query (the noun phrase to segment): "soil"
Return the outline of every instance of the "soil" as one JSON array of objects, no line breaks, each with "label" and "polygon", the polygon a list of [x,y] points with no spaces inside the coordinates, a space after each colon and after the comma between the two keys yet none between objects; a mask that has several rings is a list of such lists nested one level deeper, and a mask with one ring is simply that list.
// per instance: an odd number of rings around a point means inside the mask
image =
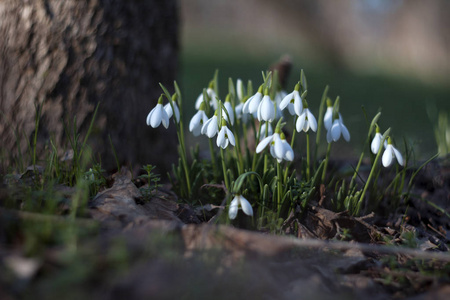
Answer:
[{"label": "soil", "polygon": [[[388,205],[382,202],[377,210],[361,217],[353,217],[345,212],[335,213],[327,207],[326,190],[322,191],[323,199],[311,204],[301,215],[298,208],[284,221],[278,234],[245,230],[228,225],[215,225],[215,217],[225,212],[222,206],[202,206],[213,217],[207,222],[201,220],[205,212],[180,202],[169,187],[158,189],[150,200],[145,200],[138,187],[142,184],[131,179],[131,174],[125,169],[111,177],[110,188],[101,191],[89,203],[84,217],[78,218],[71,223],[78,234],[64,245],[73,245],[72,252],[57,242],[48,243],[37,255],[29,255],[30,237],[16,225],[27,222],[60,224],[65,227],[68,221],[62,206],[60,215],[44,215],[0,207],[0,299],[32,298],[97,299],[177,299],[233,298],[238,299],[380,299],[395,298],[420,299],[450,299],[450,286],[450,162],[448,158],[430,162],[418,175],[409,202],[400,204],[396,210],[386,213]],[[1,190],[0,199],[10,198],[17,193],[5,187]],[[73,200],[75,190],[61,186],[62,194]],[[68,200],[66,213],[71,204]],[[26,181],[24,176],[18,180]]]}]

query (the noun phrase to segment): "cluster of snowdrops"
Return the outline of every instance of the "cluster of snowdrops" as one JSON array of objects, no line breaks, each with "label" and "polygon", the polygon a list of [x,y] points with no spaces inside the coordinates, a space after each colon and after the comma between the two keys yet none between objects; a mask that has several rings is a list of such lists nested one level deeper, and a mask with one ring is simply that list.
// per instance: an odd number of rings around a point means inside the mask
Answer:
[{"label": "cluster of snowdrops", "polygon": [[[229,79],[228,92],[224,98],[219,96],[217,74],[195,101],[196,112],[189,122],[189,131],[195,136],[205,135],[209,140],[212,165],[217,169],[215,165],[217,152],[220,151],[220,159],[222,166],[224,185],[229,192],[228,215],[229,219],[235,219],[240,208],[247,216],[253,216],[253,206],[244,194],[251,194],[259,200],[258,208],[262,208],[262,215],[271,203],[271,209],[279,214],[284,204],[289,208],[294,200],[293,187],[305,186],[298,183],[324,180],[330,154],[331,144],[338,141],[342,136],[345,141],[350,141],[350,134],[339,111],[339,96],[333,102],[327,95],[327,87],[322,98],[319,113],[317,118],[308,107],[306,78],[302,69],[299,81],[289,93],[281,89],[276,73],[263,73],[263,82],[254,93],[251,80],[245,85],[239,78],[234,86],[234,80]],[[164,91],[157,104],[147,116],[147,125],[156,128],[162,124],[165,128],[169,128],[169,120],[174,117],[179,140],[180,164],[184,174],[185,185],[189,190],[192,186],[189,165],[187,161],[184,138],[181,93],[175,81],[175,92],[172,96],[165,87],[161,85]],[[372,168],[375,168],[380,156],[384,167],[389,167],[396,158],[399,165],[405,165],[401,154],[393,145],[388,130],[382,135],[377,123],[380,112],[373,119],[369,129],[368,139],[372,153],[376,155]],[[300,176],[290,169],[296,153],[294,140],[297,134],[306,134],[305,164]],[[349,190],[347,197],[353,201],[353,211],[358,213],[366,190]],[[320,134],[322,126],[326,132],[327,152],[323,159],[317,159],[317,148],[320,143]],[[310,145],[310,132],[316,133],[316,152],[312,151]],[[292,128],[292,134],[288,142],[283,129],[285,125]],[[258,182],[255,188],[249,189],[244,180]],[[270,183],[263,175],[272,172],[277,175],[272,177]],[[236,174],[230,171],[230,164],[236,165]],[[363,154],[354,173],[356,174],[359,168]],[[249,149],[251,144],[256,145],[256,149]],[[288,177],[288,171],[292,171],[294,175]],[[253,144],[249,140],[249,136],[253,136]],[[188,190],[187,196],[193,191]]]}]

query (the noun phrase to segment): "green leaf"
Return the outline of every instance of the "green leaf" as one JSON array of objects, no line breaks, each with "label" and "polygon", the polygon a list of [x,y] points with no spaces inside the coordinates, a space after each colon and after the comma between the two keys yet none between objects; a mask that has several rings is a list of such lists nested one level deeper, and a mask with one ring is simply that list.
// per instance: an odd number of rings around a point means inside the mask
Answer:
[{"label": "green leaf", "polygon": [[260,187],[260,191],[262,191],[263,190],[262,185],[262,180],[259,174],[255,172],[252,171],[241,174],[238,178],[237,178],[233,186],[232,191],[233,194],[239,194],[239,192],[241,189],[245,179],[249,176],[254,175],[258,180]]},{"label": "green leaf", "polygon": [[302,68],[301,73],[300,79],[303,89],[306,91],[308,89],[307,84],[306,76]]}]

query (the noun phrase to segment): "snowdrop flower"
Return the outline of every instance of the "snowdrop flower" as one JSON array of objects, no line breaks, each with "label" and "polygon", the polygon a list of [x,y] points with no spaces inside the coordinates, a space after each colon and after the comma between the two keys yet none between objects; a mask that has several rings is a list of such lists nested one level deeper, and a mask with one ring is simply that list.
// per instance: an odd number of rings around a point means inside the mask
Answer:
[{"label": "snowdrop flower", "polygon": [[215,115],[206,121],[203,125],[201,130],[201,134],[205,134],[208,138],[210,138],[214,137],[219,130],[218,122],[216,113]]},{"label": "snowdrop flower", "polygon": [[243,110],[244,102],[243,104],[242,102],[235,106],[235,108],[236,118],[239,119],[243,119],[245,123],[246,121],[246,114],[243,114]]},{"label": "snowdrop flower", "polygon": [[333,123],[333,107],[330,99],[327,99],[327,109],[325,114],[324,115],[324,126],[328,132],[331,128]]},{"label": "snowdrop flower", "polygon": [[376,128],[376,132],[371,144],[371,150],[373,154],[377,154],[379,152],[381,144],[382,138],[382,134],[381,136],[380,130],[377,124]]},{"label": "snowdrop flower", "polygon": [[228,146],[229,143],[234,146],[235,146],[235,138],[233,132],[226,126],[226,122],[225,119],[222,119],[222,125],[218,135],[216,143],[218,147],[220,147],[224,149]]},{"label": "snowdrop flower", "polygon": [[294,91],[286,95],[280,103],[280,109],[283,110],[287,107],[290,114],[293,115],[295,114],[300,115],[302,111],[303,106],[302,104],[302,100],[299,91],[300,87],[300,83],[297,83],[294,89]]},{"label": "snowdrop flower", "polygon": [[[180,114],[179,109],[175,101],[172,101],[172,104],[175,111],[175,117],[174,117],[177,123],[179,123],[180,118]],[[166,112],[169,118],[171,118],[173,115],[173,110],[171,105],[169,104],[171,103],[167,103],[164,107],[164,109]]]},{"label": "snowdrop flower", "polygon": [[162,123],[165,128],[169,128],[169,117],[167,113],[162,104],[163,100],[163,95],[161,95],[158,101],[158,103],[150,112],[147,117],[146,121],[147,125],[152,126],[150,127],[156,128]]},{"label": "snowdrop flower", "polygon": [[280,107],[280,104],[281,102],[287,94],[283,89],[275,94],[275,102],[274,100],[276,107],[276,119],[278,119],[282,117],[282,111]]},{"label": "snowdrop flower", "polygon": [[238,211],[239,208],[241,207],[244,213],[249,216],[253,216],[253,210],[251,205],[248,200],[241,195],[236,195],[233,199],[230,204],[229,211],[229,218],[232,220],[236,218]]},{"label": "snowdrop flower", "polygon": [[333,121],[332,127],[328,130],[327,135],[327,142],[331,144],[331,141],[338,141],[341,135],[342,133],[342,135],[347,142],[350,141],[350,134],[348,130],[344,124],[343,123],[342,117],[340,113],[339,112],[339,117]]},{"label": "snowdrop flower", "polygon": [[262,140],[258,145],[256,149],[256,153],[260,153],[262,151],[270,144],[270,152],[273,157],[277,159],[278,162],[280,162],[284,159],[285,160],[292,161],[294,157],[294,153],[292,149],[289,144],[286,140],[283,133],[279,134],[276,129],[276,131],[274,134],[267,137]]},{"label": "snowdrop flower", "polygon": [[388,139],[388,143],[382,157],[382,163],[384,167],[389,167],[393,161],[394,155],[399,165],[403,166],[404,160],[403,162],[403,158],[401,154],[392,144],[391,138],[389,137]]},{"label": "snowdrop flower", "polygon": [[264,138],[273,134],[273,130],[271,124],[267,122],[266,122],[261,125],[260,134],[260,141],[263,137]]},{"label": "snowdrop flower", "polygon": [[[213,83],[210,83],[210,86],[206,89],[206,93],[210,100],[209,105],[211,105],[215,110],[218,107],[217,96],[213,88]],[[200,107],[201,103],[205,101],[204,97],[203,96],[203,91],[198,97],[195,103],[195,108],[198,110]]]},{"label": "snowdrop flower", "polygon": [[189,131],[193,133],[194,136],[199,136],[201,133],[202,128],[205,123],[206,123],[208,119],[203,109],[204,105],[204,102],[200,107],[200,109],[192,118],[189,125]]},{"label": "snowdrop flower", "polygon": [[268,94],[268,89],[266,89],[265,94],[260,103],[258,107],[257,114],[258,119],[261,123],[261,121],[272,122],[275,118],[275,109],[274,104]]},{"label": "snowdrop flower", "polygon": [[263,99],[262,88],[262,84],[259,88],[257,93],[248,99],[245,103],[243,107],[243,113],[248,114],[253,114],[257,113],[262,97]]},{"label": "snowdrop flower", "polygon": [[[234,112],[231,104],[229,100],[229,99],[228,95],[227,98],[224,104],[223,104],[226,110],[226,113],[224,109],[222,109],[222,115],[228,123],[229,121],[231,125],[235,124],[234,123]],[[228,116],[229,116],[230,120],[228,120]],[[228,112],[228,115],[227,114]]]},{"label": "snowdrop flower", "polygon": [[243,101],[245,91],[242,80],[241,79],[237,79],[236,88],[237,95],[237,99],[241,102]]},{"label": "snowdrop flower", "polygon": [[298,133],[302,130],[307,133],[310,127],[312,131],[316,132],[317,130],[317,122],[314,116],[310,111],[308,108],[306,102],[304,106],[305,107],[302,112],[299,116],[296,123],[296,129]]},{"label": "snowdrop flower", "polygon": [[283,154],[282,159],[277,158],[277,160],[280,164],[282,160],[290,161],[293,161],[294,157],[294,152],[290,145],[287,141],[284,135],[284,133],[281,133],[280,137],[283,148]]}]

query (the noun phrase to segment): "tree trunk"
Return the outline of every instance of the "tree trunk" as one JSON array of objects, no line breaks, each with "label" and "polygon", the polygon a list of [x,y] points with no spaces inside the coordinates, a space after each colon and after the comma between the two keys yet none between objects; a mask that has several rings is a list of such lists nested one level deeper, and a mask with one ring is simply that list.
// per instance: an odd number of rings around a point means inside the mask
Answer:
[{"label": "tree trunk", "polygon": [[28,143],[33,138],[35,127],[35,105],[42,105],[42,117],[38,132],[38,148],[43,152],[51,137],[62,150],[68,144],[64,124],[72,124],[76,119],[76,127],[82,138],[89,127],[96,104],[100,104],[90,143],[97,158],[101,159],[103,168],[108,169],[116,166],[112,148],[109,141],[110,136],[120,162],[134,166],[151,163],[160,166],[162,170],[167,170],[175,153],[176,137],[172,123],[170,131],[148,128],[145,122],[147,114],[155,104],[161,91],[159,83],[172,87],[177,65],[178,35],[177,0],[82,0],[1,0],[0,6],[0,140],[2,147],[3,167],[11,165],[13,159],[25,153]]}]

